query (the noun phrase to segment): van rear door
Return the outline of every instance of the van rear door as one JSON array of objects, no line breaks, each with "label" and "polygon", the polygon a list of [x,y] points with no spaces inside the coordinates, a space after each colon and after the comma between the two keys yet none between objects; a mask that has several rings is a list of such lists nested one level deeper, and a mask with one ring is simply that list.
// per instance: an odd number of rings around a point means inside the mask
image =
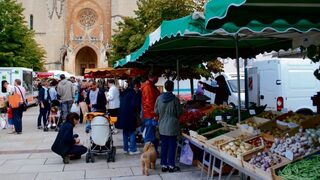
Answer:
[{"label": "van rear door", "polygon": [[255,65],[258,69],[259,79],[260,93],[259,91],[260,97],[260,105],[267,105],[266,109],[269,110],[276,111],[277,109],[277,98],[280,94],[280,90],[281,84],[279,62],[278,60],[271,60],[267,61],[259,61],[255,63],[257,65]]}]

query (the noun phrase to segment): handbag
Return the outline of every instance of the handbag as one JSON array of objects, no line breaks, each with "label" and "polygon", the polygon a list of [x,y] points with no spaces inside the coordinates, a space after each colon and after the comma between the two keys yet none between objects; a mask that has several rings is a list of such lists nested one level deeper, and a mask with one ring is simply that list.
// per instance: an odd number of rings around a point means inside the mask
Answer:
[{"label": "handbag", "polygon": [[23,101],[21,105],[18,107],[22,109],[20,110],[27,111],[28,107],[28,106],[22,93],[22,92],[19,87],[17,87],[21,94],[22,99]]}]

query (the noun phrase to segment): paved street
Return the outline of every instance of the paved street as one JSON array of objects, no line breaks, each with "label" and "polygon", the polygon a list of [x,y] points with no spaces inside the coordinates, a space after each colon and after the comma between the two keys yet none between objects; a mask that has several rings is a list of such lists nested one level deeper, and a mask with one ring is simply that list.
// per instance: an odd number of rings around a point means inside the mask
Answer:
[{"label": "paved street", "polygon": [[[123,180],[130,179],[152,179],[156,180],[185,179],[200,179],[200,171],[194,167],[181,166],[182,172],[180,173],[161,173],[160,162],[159,158],[157,161],[157,171],[151,170],[150,177],[142,176],[139,159],[140,155],[131,156],[129,155],[125,155],[121,149],[122,143],[122,135],[118,134],[114,136],[115,145],[119,148],[117,148],[116,162],[112,163],[107,163],[105,157],[97,157],[95,163],[86,163],[83,156],[81,160],[73,161],[70,164],[64,165],[61,158],[55,154],[51,152],[50,148],[56,136],[56,131],[44,132],[36,128],[36,124],[38,112],[38,108],[34,107],[28,110],[24,115],[23,120],[23,135],[16,135],[8,134],[9,130],[0,130],[0,179],[4,180],[8,179],[13,180],[19,179],[30,180],[34,179],[38,180],[47,179],[110,179],[115,180],[121,179]],[[79,134],[81,139],[84,144],[88,144],[89,135],[84,132],[84,125],[79,125],[74,132]]]}]

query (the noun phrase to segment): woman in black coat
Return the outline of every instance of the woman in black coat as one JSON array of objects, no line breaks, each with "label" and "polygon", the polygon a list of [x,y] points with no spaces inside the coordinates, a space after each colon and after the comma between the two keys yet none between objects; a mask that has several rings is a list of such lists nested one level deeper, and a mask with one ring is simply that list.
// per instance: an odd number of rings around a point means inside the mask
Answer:
[{"label": "woman in black coat", "polygon": [[73,128],[79,123],[79,115],[76,113],[69,113],[67,116],[66,121],[62,124],[60,128],[57,136],[51,148],[53,152],[57,153],[59,155],[63,158],[63,162],[67,164],[69,163],[69,159],[73,160],[76,159],[80,159],[82,155],[86,153],[88,148],[84,147],[86,146],[80,145],[80,140],[76,134],[74,136],[73,132]]},{"label": "woman in black coat", "polygon": [[[136,146],[135,138],[135,134],[137,123],[137,118],[139,117],[141,109],[141,93],[139,89],[140,87],[140,82],[138,81],[134,81],[131,85],[120,94],[120,107],[118,113],[118,120],[116,124],[115,123],[116,128],[124,130],[123,131],[123,144],[124,151],[130,154],[131,155],[138,154],[139,152]],[[130,138],[130,147],[128,141]]]}]

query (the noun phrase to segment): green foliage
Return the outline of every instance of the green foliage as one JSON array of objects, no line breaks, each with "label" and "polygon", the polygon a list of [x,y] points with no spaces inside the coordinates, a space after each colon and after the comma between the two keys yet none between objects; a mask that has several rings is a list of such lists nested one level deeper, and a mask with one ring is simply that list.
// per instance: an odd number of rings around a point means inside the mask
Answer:
[{"label": "green foliage", "polygon": [[[142,46],[146,36],[160,26],[161,22],[164,20],[171,20],[179,18],[190,14],[196,9],[200,9],[201,3],[196,3],[192,0],[138,0],[137,4],[138,8],[135,12],[136,16],[135,18],[129,17],[124,17],[122,21],[118,23],[118,29],[115,35],[113,35],[111,44],[112,48],[111,52],[110,61],[113,63],[128,54],[133,52]],[[201,1],[203,0],[196,0]]]},{"label": "green foliage", "polygon": [[34,68],[34,70],[43,70],[43,60],[45,52],[39,46],[34,39],[34,35],[33,31],[29,30],[24,21],[22,5],[17,3],[13,0],[2,0],[0,3],[0,63],[0,67],[23,67]]}]

